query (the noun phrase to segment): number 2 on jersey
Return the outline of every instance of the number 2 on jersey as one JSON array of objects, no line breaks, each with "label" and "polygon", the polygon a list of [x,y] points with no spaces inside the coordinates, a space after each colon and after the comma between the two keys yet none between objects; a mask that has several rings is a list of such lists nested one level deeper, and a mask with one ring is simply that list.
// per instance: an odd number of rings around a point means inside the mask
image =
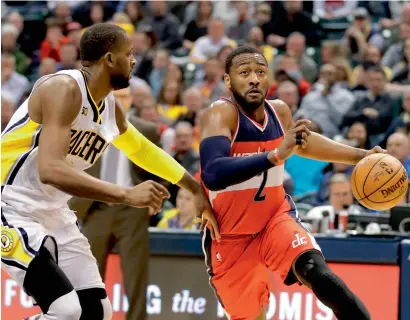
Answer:
[{"label": "number 2 on jersey", "polygon": [[260,202],[265,200],[266,198],[266,194],[261,195],[266,184],[268,175],[268,171],[264,171],[266,172],[263,172],[263,176],[261,184],[257,192],[254,197],[254,201],[256,202]]}]

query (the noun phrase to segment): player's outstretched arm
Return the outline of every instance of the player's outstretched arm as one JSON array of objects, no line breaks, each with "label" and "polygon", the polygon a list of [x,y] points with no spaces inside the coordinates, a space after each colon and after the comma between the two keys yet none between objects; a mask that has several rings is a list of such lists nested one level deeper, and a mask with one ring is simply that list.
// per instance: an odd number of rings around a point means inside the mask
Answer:
[{"label": "player's outstretched arm", "polygon": [[133,188],[125,188],[99,180],[82,171],[74,169],[66,158],[68,153],[71,134],[71,125],[78,114],[82,103],[82,96],[76,81],[69,76],[61,75],[56,76],[42,84],[38,87],[30,100],[30,115],[34,121],[40,123],[42,127],[39,144],[38,161],[39,176],[42,183],[51,185],[60,190],[74,196],[112,203],[122,203],[137,207],[151,207],[154,213],[158,211],[162,204],[163,194],[169,195],[167,190],[162,186],[151,181]]},{"label": "player's outstretched arm", "polygon": [[[201,176],[204,183],[209,190],[220,190],[247,180],[271,168],[276,165],[281,165],[283,161],[278,156],[278,149],[243,158],[230,156],[231,146],[231,138],[237,126],[238,116],[236,108],[231,104],[224,101],[217,101],[205,112],[201,120],[201,141],[200,146]],[[299,127],[295,130],[305,131],[305,128]]]},{"label": "player's outstretched arm", "polygon": [[[306,144],[304,148],[299,147],[295,151],[296,154],[308,158],[330,162],[337,162],[354,165],[366,156],[372,153],[385,152],[382,148],[376,147],[371,150],[366,150],[352,147],[339,143],[319,134],[313,132],[305,138]],[[276,100],[272,102],[278,112],[285,131],[289,130],[294,124],[290,108],[282,101]]]}]

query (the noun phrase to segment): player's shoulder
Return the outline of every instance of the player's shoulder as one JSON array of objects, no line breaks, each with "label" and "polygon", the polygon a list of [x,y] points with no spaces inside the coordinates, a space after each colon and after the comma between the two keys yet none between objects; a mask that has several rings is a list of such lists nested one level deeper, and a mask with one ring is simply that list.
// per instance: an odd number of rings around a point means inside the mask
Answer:
[{"label": "player's shoulder", "polygon": [[62,100],[69,97],[69,102],[75,102],[81,99],[82,95],[81,90],[76,79],[71,76],[67,74],[54,74],[48,79],[41,83],[38,87],[38,91],[40,95],[52,96]]},{"label": "player's shoulder", "polygon": [[215,101],[211,104],[207,110],[208,113],[221,113],[225,115],[236,115],[237,113],[237,107],[231,102],[227,100],[223,99],[220,99]]},{"label": "player's shoulder", "polygon": [[212,103],[206,110],[201,118],[201,125],[206,127],[218,125],[222,125],[234,130],[236,127],[238,119],[238,114],[237,107],[231,102],[223,99],[219,99]]}]

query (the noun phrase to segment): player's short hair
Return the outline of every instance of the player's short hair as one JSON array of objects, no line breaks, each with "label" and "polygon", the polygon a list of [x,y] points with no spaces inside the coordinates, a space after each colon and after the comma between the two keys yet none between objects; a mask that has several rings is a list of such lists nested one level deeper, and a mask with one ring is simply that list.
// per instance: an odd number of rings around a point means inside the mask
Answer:
[{"label": "player's short hair", "polygon": [[227,57],[225,67],[225,71],[228,75],[229,74],[231,66],[232,66],[233,59],[237,56],[244,54],[260,54],[265,60],[267,64],[268,64],[266,59],[262,53],[260,51],[253,47],[244,45],[245,46],[240,46],[236,48],[231,52],[229,54]]},{"label": "player's short hair", "polygon": [[84,33],[81,38],[80,45],[80,58],[82,62],[87,62],[91,63],[97,61],[113,48],[117,45],[120,40],[125,39],[126,31],[120,27],[113,24],[107,23],[100,23],[89,27]]}]

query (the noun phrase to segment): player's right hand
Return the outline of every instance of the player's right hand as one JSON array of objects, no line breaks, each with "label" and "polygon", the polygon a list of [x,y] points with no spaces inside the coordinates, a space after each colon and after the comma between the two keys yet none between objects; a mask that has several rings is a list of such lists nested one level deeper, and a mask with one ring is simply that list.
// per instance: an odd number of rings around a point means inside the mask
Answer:
[{"label": "player's right hand", "polygon": [[307,144],[306,138],[310,135],[310,131],[307,126],[312,122],[306,119],[301,119],[296,121],[295,121],[293,125],[285,135],[284,139],[281,144],[277,149],[277,155],[279,159],[283,161],[287,159],[296,151],[298,147],[305,148]]},{"label": "player's right hand", "polygon": [[170,199],[170,194],[166,188],[160,184],[151,180],[149,180],[128,189],[126,196],[126,204],[135,207],[141,208],[148,207],[150,215],[154,215],[160,211],[162,207],[163,199]]}]

